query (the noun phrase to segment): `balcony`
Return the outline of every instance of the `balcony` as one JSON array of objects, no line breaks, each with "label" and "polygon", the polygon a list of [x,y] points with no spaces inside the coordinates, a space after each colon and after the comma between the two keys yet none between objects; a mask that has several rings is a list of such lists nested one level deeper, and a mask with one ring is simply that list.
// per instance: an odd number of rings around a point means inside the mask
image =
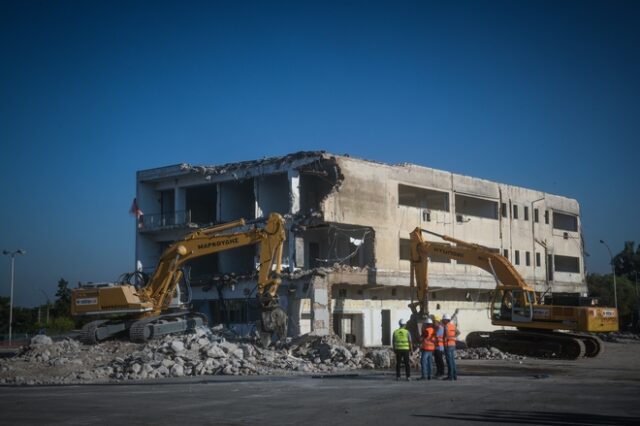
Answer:
[{"label": "balcony", "polygon": [[140,221],[138,225],[140,232],[161,230],[166,229],[190,228],[205,225],[203,224],[197,224],[192,222],[191,215],[191,210],[184,210],[180,211],[156,214],[146,214],[140,218]]}]

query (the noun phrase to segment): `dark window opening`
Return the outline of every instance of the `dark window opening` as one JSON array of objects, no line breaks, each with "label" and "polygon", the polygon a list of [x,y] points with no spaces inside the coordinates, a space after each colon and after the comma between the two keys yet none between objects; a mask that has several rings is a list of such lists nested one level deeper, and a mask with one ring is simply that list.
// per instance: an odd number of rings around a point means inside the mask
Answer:
[{"label": "dark window opening", "polygon": [[550,253],[548,256],[547,254],[547,273],[549,281],[553,281],[554,278],[553,273],[554,270],[553,265],[553,257]]},{"label": "dark window opening", "polygon": [[236,220],[240,218],[251,219],[255,218],[255,208],[256,202],[254,188],[254,184],[252,179],[248,179],[243,181],[233,181],[221,183],[219,187],[220,195],[220,220],[223,222]]},{"label": "dark window opening", "polygon": [[554,263],[556,272],[561,272],[580,273],[580,265],[579,258],[575,257],[558,255],[554,255]]},{"label": "dark window opening", "polygon": [[555,212],[553,212],[553,228],[562,230],[567,231],[577,232],[578,229],[577,216]]},{"label": "dark window opening", "polygon": [[410,251],[410,240],[401,238],[399,242],[399,246],[400,260],[411,260]]},{"label": "dark window opening", "polygon": [[536,266],[539,267],[541,266],[541,257],[539,252],[537,252],[535,253],[536,259]]},{"label": "dark window opening", "polygon": [[527,251],[525,253],[525,262],[526,266],[530,266],[530,253],[531,252]]},{"label": "dark window opening", "polygon": [[515,265],[519,265],[520,263],[520,259],[519,250],[515,250],[514,255],[514,261]]},{"label": "dark window opening", "polygon": [[518,206],[514,204],[513,207],[513,219],[518,219]]},{"label": "dark window opening", "polygon": [[457,215],[466,215],[491,219],[498,219],[498,204],[497,202],[484,199],[457,194],[455,195],[456,211]]},{"label": "dark window opening", "polygon": [[502,217],[506,218],[508,217],[507,210],[507,204],[505,203],[501,203],[501,213]]},{"label": "dark window opening", "polygon": [[534,222],[538,223],[539,221],[539,211],[536,207],[534,210]]},{"label": "dark window opening", "polygon": [[504,249],[503,252],[503,256],[508,259],[509,258],[508,253],[509,255],[508,250],[509,249]]},{"label": "dark window opening", "polygon": [[273,212],[284,214],[288,213],[290,209],[290,200],[289,179],[285,172],[280,174],[268,175],[261,176],[256,179],[257,193],[257,203],[260,210],[263,215],[267,215]]},{"label": "dark window opening", "polygon": [[529,220],[529,210],[527,206],[524,206],[524,220],[527,221]]},{"label": "dark window opening", "polygon": [[346,298],[347,296],[347,289],[341,288],[343,289],[338,289],[338,297],[341,298]]},{"label": "dark window opening", "polygon": [[186,210],[190,213],[189,221],[202,226],[212,224],[216,222],[217,189],[216,185],[204,185],[201,186],[185,188],[186,206]]},{"label": "dark window opening", "polygon": [[445,192],[399,184],[398,187],[398,204],[412,207],[425,208],[432,210],[449,211],[449,194]]},{"label": "dark window opening", "polygon": [[318,243],[314,242],[310,242],[308,246],[308,262],[309,268],[315,268],[319,266],[320,266],[319,257],[320,259],[320,247]]},{"label": "dark window opening", "polygon": [[549,224],[549,211],[547,210],[545,210],[545,224]]}]

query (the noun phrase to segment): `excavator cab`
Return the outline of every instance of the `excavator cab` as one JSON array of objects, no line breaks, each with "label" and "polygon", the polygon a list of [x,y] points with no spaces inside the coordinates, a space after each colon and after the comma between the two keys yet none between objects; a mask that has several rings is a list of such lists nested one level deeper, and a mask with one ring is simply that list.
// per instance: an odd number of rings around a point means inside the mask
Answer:
[{"label": "excavator cab", "polygon": [[535,294],[531,291],[519,288],[513,288],[503,287],[497,289],[494,293],[490,308],[492,320],[496,320],[520,322],[531,322],[533,319],[533,307],[535,303]]}]

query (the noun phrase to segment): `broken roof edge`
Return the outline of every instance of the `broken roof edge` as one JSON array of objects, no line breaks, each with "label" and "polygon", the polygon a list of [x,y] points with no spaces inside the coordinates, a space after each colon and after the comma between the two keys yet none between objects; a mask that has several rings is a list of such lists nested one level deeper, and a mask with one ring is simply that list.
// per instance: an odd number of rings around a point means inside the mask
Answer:
[{"label": "broken roof edge", "polygon": [[394,168],[418,168],[447,174],[465,179],[472,179],[490,184],[504,186],[536,192],[545,197],[549,197],[556,200],[568,200],[576,203],[579,211],[579,204],[577,199],[564,195],[556,194],[533,188],[510,184],[460,173],[453,172],[413,163],[406,162],[393,164],[352,156],[348,154],[335,154],[322,150],[314,151],[300,151],[280,156],[264,157],[260,159],[226,163],[221,165],[194,165],[187,163],[181,163],[173,165],[138,171],[137,176],[139,182],[161,180],[169,178],[198,174],[206,177],[221,175],[239,170],[246,170],[274,166],[275,170],[280,170],[285,166],[293,168],[321,159],[340,158]]},{"label": "broken roof edge", "polygon": [[233,172],[239,170],[247,170],[257,168],[274,167],[277,171],[286,167],[294,167],[321,159],[327,159],[333,156],[323,151],[299,151],[297,152],[288,154],[281,156],[265,157],[257,160],[248,160],[236,162],[231,162],[219,165],[195,165],[187,163],[181,163],[173,165],[138,171],[137,176],[139,182],[148,181],[161,180],[169,178],[198,174],[204,176],[215,176]]}]

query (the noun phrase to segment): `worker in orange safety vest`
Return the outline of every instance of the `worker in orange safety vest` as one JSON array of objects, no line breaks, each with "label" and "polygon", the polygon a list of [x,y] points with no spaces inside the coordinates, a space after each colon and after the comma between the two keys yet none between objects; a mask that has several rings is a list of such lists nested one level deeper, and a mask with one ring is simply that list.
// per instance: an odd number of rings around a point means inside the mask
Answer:
[{"label": "worker in orange safety vest", "polygon": [[433,360],[433,354],[436,347],[436,333],[431,318],[427,318],[424,324],[425,324],[421,346],[421,375],[420,380],[431,380]]},{"label": "worker in orange safety vest", "polygon": [[459,334],[459,333],[454,323],[452,323],[450,317],[446,314],[444,314],[442,319],[444,331],[444,340],[445,354],[447,366],[447,376],[444,380],[457,380],[457,373],[455,360],[456,338]]}]

